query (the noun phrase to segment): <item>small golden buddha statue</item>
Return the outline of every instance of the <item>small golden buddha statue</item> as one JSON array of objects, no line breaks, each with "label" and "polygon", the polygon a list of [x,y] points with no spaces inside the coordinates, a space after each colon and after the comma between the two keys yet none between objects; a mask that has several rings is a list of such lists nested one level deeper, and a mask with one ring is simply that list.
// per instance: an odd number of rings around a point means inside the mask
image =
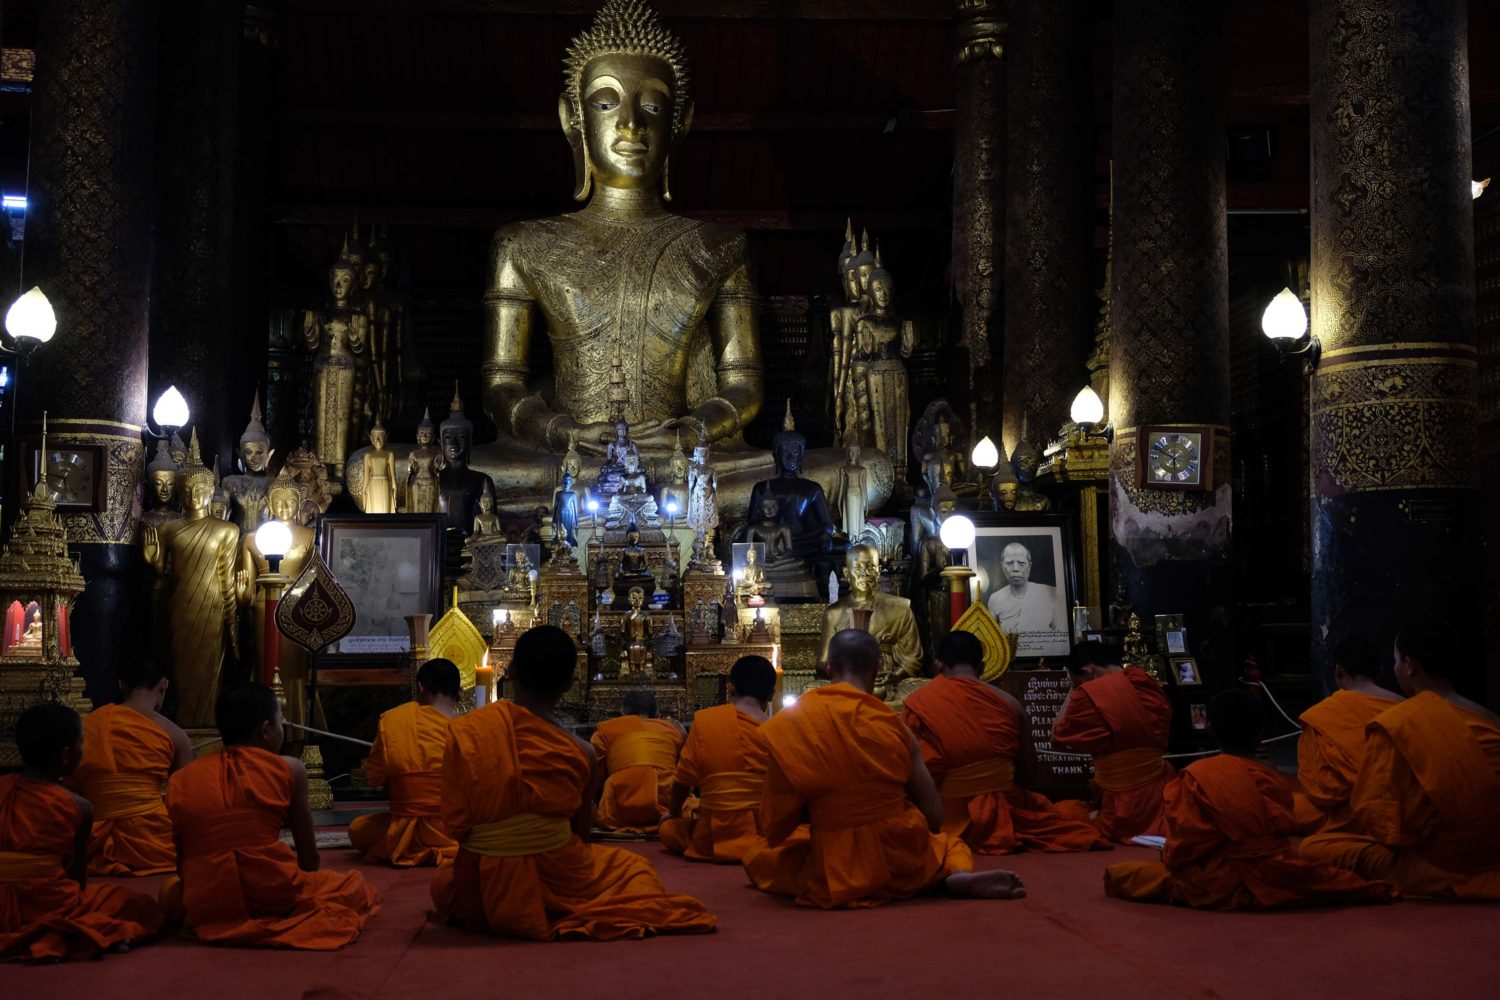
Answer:
[{"label": "small golden buddha statue", "polygon": [[881,651],[883,667],[877,681],[875,694],[885,699],[893,696],[900,679],[922,676],[922,650],[916,623],[908,600],[881,592],[878,588],[880,569],[878,550],[870,544],[856,544],[848,548],[845,564],[849,588],[825,610],[820,660],[826,660],[830,643],[836,632],[857,627],[856,611],[869,612],[868,631],[877,638]]},{"label": "small golden buddha statue", "polygon": [[435,445],[436,429],[428,407],[416,431],[416,446],[409,454],[407,464],[405,510],[410,513],[439,513],[439,500],[440,494],[438,476],[441,454]]},{"label": "small golden buddha statue", "polygon": [[511,550],[512,555],[510,568],[507,572],[505,582],[501,589],[503,598],[509,600],[523,600],[529,603],[533,602],[535,582],[532,577],[533,565],[524,547],[516,544]]},{"label": "small golden buddha statue", "polygon": [[361,494],[356,498],[365,514],[394,514],[397,508],[395,461],[394,454],[386,448],[387,433],[378,415],[369,433],[370,447],[361,454]]},{"label": "small golden buddha statue", "polygon": [[736,593],[747,600],[762,598],[774,592],[774,585],[767,581],[757,553],[756,544],[750,544],[745,550],[745,562],[739,572],[736,584]]},{"label": "small golden buddha statue", "polygon": [[832,502],[832,511],[839,517],[845,537],[852,541],[857,541],[865,529],[867,519],[868,471],[860,462],[861,448],[857,445],[851,445],[848,449],[848,463],[841,468]]},{"label": "small golden buddha statue", "polygon": [[166,440],[158,439],[156,454],[146,468],[147,492],[153,504],[152,508],[142,515],[141,522],[144,527],[158,528],[170,521],[180,519],[183,515],[176,502],[178,465],[172,458]]},{"label": "small golden buddha statue", "polygon": [[621,667],[621,678],[629,677],[637,679],[654,679],[654,669],[650,645],[651,633],[651,615],[643,608],[645,593],[641,587],[633,587],[628,594],[629,610],[622,616],[621,631],[625,655]]},{"label": "small golden buddha statue", "polygon": [[687,516],[689,505],[689,490],[688,483],[689,463],[679,440],[668,463],[668,482],[661,485],[658,492],[659,510],[666,515],[669,524],[675,524]]},{"label": "small golden buddha statue", "polygon": [[[294,581],[300,576],[316,546],[316,532],[297,521],[303,498],[300,486],[284,468],[267,491],[266,500],[271,518],[289,527],[292,541],[280,563],[279,572]],[[250,641],[245,644],[251,651],[251,679],[263,677],[265,622],[265,592],[256,585],[256,579],[269,572],[269,562],[260,550],[252,532],[243,536],[236,585],[238,602],[243,607],[253,608],[249,621],[251,628]],[[305,722],[308,655],[304,649],[284,639],[280,645],[279,671],[286,696],[287,717],[294,722]]]},{"label": "small golden buddha statue", "polygon": [[349,449],[349,442],[356,434],[360,413],[357,408],[361,399],[360,374],[367,345],[368,319],[353,300],[360,261],[351,254],[347,238],[341,256],[330,269],[329,282],[332,300],[328,307],[304,313],[303,332],[306,349],[314,355],[312,381],[313,391],[314,451],[334,475],[342,474]]},{"label": "small golden buddha statue", "polygon": [[[503,534],[503,529],[500,517],[494,510],[494,497],[492,489],[487,486],[480,496],[479,511],[474,520],[471,537],[497,536]],[[524,550],[520,550],[522,558],[526,558]]]},{"label": "small golden buddha statue", "polygon": [[715,468],[710,464],[710,447],[706,440],[700,439],[694,450],[693,457],[688,469],[688,505],[686,509],[686,518],[688,526],[695,534],[703,537],[706,545],[711,547],[719,519],[717,507],[717,480]]},{"label": "small golden buddha statue", "polygon": [[971,470],[967,456],[956,446],[955,441],[963,436],[962,423],[950,404],[943,398],[930,403],[917,423],[912,435],[914,454],[920,455],[922,478],[932,496],[941,487],[946,487],[961,497],[979,493],[979,487]]},{"label": "small golden buddha statue", "polygon": [[250,534],[268,517],[267,492],[272,479],[267,468],[274,454],[269,436],[263,424],[258,391],[254,396],[249,421],[239,440],[237,456],[241,469],[239,473],[224,477],[222,485],[231,502],[231,518],[239,528],[242,536]]},{"label": "small golden buddha statue", "polygon": [[236,567],[240,548],[239,531],[234,525],[211,517],[209,506],[214,487],[213,474],[200,460],[196,429],[190,440],[187,464],[180,470],[178,491],[184,518],[144,531],[143,548],[146,563],[170,581],[168,628],[174,680],[179,694],[177,721],[187,727],[205,727],[214,725],[214,709],[226,650],[237,651],[238,640]]}]

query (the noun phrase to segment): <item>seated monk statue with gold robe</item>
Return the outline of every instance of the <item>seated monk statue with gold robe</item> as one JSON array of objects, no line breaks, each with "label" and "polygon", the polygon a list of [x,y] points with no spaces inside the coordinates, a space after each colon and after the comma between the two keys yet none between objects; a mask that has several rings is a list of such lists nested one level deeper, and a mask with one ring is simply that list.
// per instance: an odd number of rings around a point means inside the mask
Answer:
[{"label": "seated monk statue with gold robe", "polygon": [[603,763],[607,777],[602,790],[595,819],[600,828],[635,833],[654,833],[662,814],[669,810],[672,782],[685,736],[681,726],[674,721],[657,718],[657,701],[654,690],[646,688],[627,692],[622,698],[622,715],[599,724],[592,737],[592,745]]},{"label": "seated monk statue with gold robe", "polygon": [[[223,743],[221,751],[201,757],[171,776],[166,797],[180,851],[179,876],[169,879],[160,890],[164,908],[183,921],[186,933],[201,943],[329,951],[355,941],[367,920],[379,911],[378,893],[359,872],[322,870],[307,792],[307,772],[299,759],[279,755],[285,733],[282,706],[269,688],[254,683],[223,689],[216,700],[215,719]],[[291,827],[293,846],[280,840],[282,827]]]},{"label": "seated monk statue with gold robe", "polygon": [[163,665],[152,659],[138,659],[127,663],[120,673],[123,703],[98,707],[84,719],[84,754],[66,784],[89,800],[93,807],[93,825],[88,850],[88,874],[104,876],[151,875],[175,872],[177,859],[170,819],[162,793],[168,776],[194,760],[188,735],[159,711],[169,685]]},{"label": "seated monk statue with gold robe", "polygon": [[1451,671],[1461,660],[1454,638],[1457,629],[1444,621],[1419,621],[1400,630],[1395,643],[1395,678],[1408,699],[1385,710],[1368,725],[1366,747],[1352,795],[1349,819],[1342,825],[1307,838],[1300,847],[1305,856],[1357,872],[1367,878],[1388,880],[1404,895],[1466,900],[1500,900],[1500,717],[1454,691]]},{"label": "seated monk statue with gold robe", "polygon": [[1339,689],[1298,716],[1302,727],[1298,743],[1298,789],[1295,798],[1299,832],[1308,834],[1342,824],[1348,818],[1354,783],[1363,761],[1368,723],[1401,700],[1400,696],[1377,684],[1381,664],[1373,645],[1362,637],[1354,636],[1342,641],[1335,650],[1334,680]]},{"label": "seated monk statue with gold robe", "polygon": [[871,544],[861,543],[849,547],[846,554],[846,573],[849,585],[837,602],[825,608],[821,660],[827,660],[832,639],[840,631],[857,627],[857,613],[869,612],[867,631],[876,638],[882,657],[882,668],[876,679],[875,692],[878,697],[891,699],[900,680],[922,676],[922,650],[915,620],[908,599],[881,592],[878,587],[880,570],[878,550]]},{"label": "seated monk statue with gold robe", "polygon": [[576,646],[564,630],[547,624],[528,630],[517,639],[507,674],[515,686],[514,701],[498,701],[453,720],[445,756],[441,813],[446,827],[461,845],[454,864],[437,869],[431,887],[438,918],[473,930],[534,940],[618,940],[670,933],[712,932],[717,921],[697,898],[667,892],[650,861],[626,849],[588,843],[600,770],[592,746],[565,730],[552,713],[573,684]]},{"label": "seated monk statue with gold robe", "polygon": [[449,724],[457,710],[461,681],[457,666],[445,658],[430,659],[417,670],[417,699],[381,714],[377,734],[364,768],[370,787],[386,787],[390,797],[390,811],[356,817],[349,827],[349,839],[365,860],[386,863],[398,868],[451,864],[458,846],[446,832],[440,818],[443,755],[446,748]]},{"label": "seated monk statue with gold robe", "polygon": [[893,710],[871,693],[883,662],[878,643],[869,633],[846,629],[833,637],[826,659],[830,685],[812,689],[760,727],[770,751],[760,808],[760,828],[767,844],[748,853],[743,864],[752,883],[765,892],[794,897],[797,904],[828,909],[874,906],[941,888],[951,896],[1008,899],[1026,895],[1019,876],[1003,869],[975,872],[971,851],[959,838],[940,832],[944,808],[915,739]]},{"label": "seated monk statue with gold robe", "polygon": [[[769,750],[759,728],[766,721],[777,678],[776,668],[764,656],[750,655],[740,657],[731,668],[728,680],[728,703],[696,712],[674,776],[669,807],[660,824],[659,836],[666,850],[694,861],[738,864],[760,840],[758,814]],[[696,809],[687,808],[694,789],[700,794]]]},{"label": "seated monk statue with gold robe", "polygon": [[[87,844],[94,813],[89,801],[60,784],[77,767],[86,745],[80,718],[70,707],[53,702],[41,702],[22,712],[15,725],[15,740],[24,769],[0,777],[0,960],[58,961],[101,957],[106,951],[150,939],[163,929],[163,916],[153,898],[115,885],[87,885]],[[26,995],[26,990],[10,989],[7,994]]]},{"label": "seated monk statue with gold robe", "polygon": [[1166,793],[1165,843],[1160,861],[1128,861],[1109,866],[1105,873],[1105,894],[1132,901],[1182,905],[1203,909],[1263,910],[1299,906],[1384,902],[1395,899],[1390,885],[1299,856],[1290,839],[1295,830],[1291,782],[1273,767],[1256,759],[1262,736],[1264,712],[1257,696],[1244,689],[1231,689],[1217,694],[1208,705],[1209,724],[1223,752],[1192,763],[1169,784]]},{"label": "seated monk statue with gold robe", "polygon": [[939,675],[904,698],[901,718],[916,736],[926,764],[936,783],[944,806],[943,832],[962,838],[975,854],[1007,854],[1025,849],[1056,853],[1108,849],[1111,844],[1088,819],[1064,816],[1047,798],[1024,787],[1034,765],[1029,728],[1024,708],[1014,696],[980,680],[985,655],[979,639],[967,631],[949,631],[934,650]]},{"label": "seated monk statue with gold robe", "polygon": [[[511,224],[497,231],[489,253],[485,299],[484,406],[501,433],[497,444],[475,449],[473,463],[505,486],[504,502],[544,503],[553,488],[551,470],[575,431],[580,453],[601,456],[618,416],[627,419],[644,460],[666,460],[681,433],[715,446],[720,509],[743,511],[750,488],[770,473],[770,456],[748,447],[741,436],[764,402],[763,368],[757,323],[758,297],[744,233],[666,212],[670,154],[693,121],[685,47],[648,6],[631,0],[607,0],[591,25],[570,44],[557,113],[574,158],[574,200],[587,203],[579,212]],[[553,341],[550,394],[533,391],[532,339],[545,333]],[[893,480],[889,460],[872,452],[866,464],[872,465],[870,510],[887,500]],[[843,456],[832,450],[808,456],[808,474],[830,490]],[[624,383],[611,392],[612,369]]]}]

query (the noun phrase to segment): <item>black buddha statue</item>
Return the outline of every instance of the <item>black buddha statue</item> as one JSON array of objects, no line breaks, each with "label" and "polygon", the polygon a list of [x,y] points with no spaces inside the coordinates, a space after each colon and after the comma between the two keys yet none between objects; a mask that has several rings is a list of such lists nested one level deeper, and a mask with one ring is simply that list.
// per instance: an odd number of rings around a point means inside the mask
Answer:
[{"label": "black buddha statue", "polygon": [[455,381],[455,393],[448,418],[440,425],[439,434],[444,464],[438,476],[441,509],[445,512],[448,530],[464,537],[469,535],[479,510],[480,498],[487,489],[494,495],[494,484],[489,476],[470,468],[468,463],[473,439],[473,424],[464,414],[462,401]]},{"label": "black buddha statue", "polygon": [[780,521],[791,530],[793,553],[806,567],[815,580],[826,578],[833,547],[834,527],[823,488],[817,482],[801,477],[803,459],[806,452],[806,438],[796,430],[789,400],[782,430],[773,437],[772,450],[778,476],[754,485],[749,506],[752,515],[763,510],[763,501],[770,497],[776,501]]}]

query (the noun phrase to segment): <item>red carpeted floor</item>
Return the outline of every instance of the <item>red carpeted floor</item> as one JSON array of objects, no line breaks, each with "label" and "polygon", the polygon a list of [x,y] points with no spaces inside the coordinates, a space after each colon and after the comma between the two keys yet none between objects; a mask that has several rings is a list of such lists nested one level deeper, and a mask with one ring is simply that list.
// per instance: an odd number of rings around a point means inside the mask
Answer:
[{"label": "red carpeted floor", "polygon": [[[712,936],[611,943],[536,944],[493,939],[427,923],[429,871],[397,872],[356,863],[350,851],[325,851],[325,865],[361,867],[383,893],[383,908],[355,945],[335,954],[210,948],[169,939],[93,963],[44,967],[0,966],[0,995],[7,998],[128,997],[278,1000],[284,998],[391,997],[418,1000],[473,996],[541,998],[800,997],[914,997],[1119,998],[1442,997],[1448,1000],[1497,995],[1500,906],[1409,902],[1388,906],[1264,914],[1219,914],[1123,903],[1102,896],[1100,872],[1108,861],[1150,857],[1154,852],[1135,847],[1088,855],[1021,855],[1002,862],[1022,874],[1031,895],[1021,902],[984,902],[926,898],[871,910],[829,913],[799,909],[748,889],[739,868],[693,865],[667,856],[653,843],[632,846],[657,862],[669,887],[701,896],[721,920]],[[156,878],[132,883],[154,890]]]}]

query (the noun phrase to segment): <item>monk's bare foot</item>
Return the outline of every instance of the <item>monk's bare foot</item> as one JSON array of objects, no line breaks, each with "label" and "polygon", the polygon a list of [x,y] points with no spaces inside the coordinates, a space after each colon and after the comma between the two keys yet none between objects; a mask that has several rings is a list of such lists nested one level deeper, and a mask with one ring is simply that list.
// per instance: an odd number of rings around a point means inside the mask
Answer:
[{"label": "monk's bare foot", "polygon": [[1026,891],[1020,877],[1010,870],[994,870],[952,874],[945,879],[945,886],[952,896],[962,898],[991,899],[1018,899],[1026,897]]}]

